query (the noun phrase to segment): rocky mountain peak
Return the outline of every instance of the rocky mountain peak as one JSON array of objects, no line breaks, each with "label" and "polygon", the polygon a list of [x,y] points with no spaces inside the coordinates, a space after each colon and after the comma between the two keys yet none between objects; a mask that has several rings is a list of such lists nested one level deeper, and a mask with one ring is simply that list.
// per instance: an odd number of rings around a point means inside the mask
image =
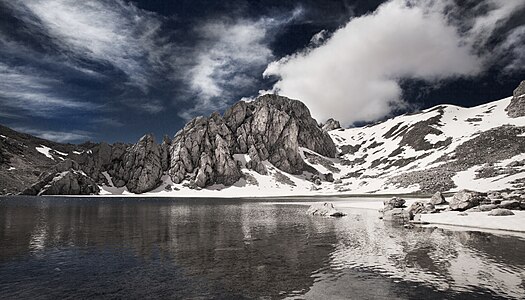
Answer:
[{"label": "rocky mountain peak", "polygon": [[329,118],[326,122],[326,123],[322,125],[322,129],[325,131],[329,131],[341,128],[340,122],[336,120],[332,119],[334,118]]},{"label": "rocky mountain peak", "polygon": [[198,117],[189,122],[183,129],[176,134],[171,146],[171,161],[169,173],[174,183],[179,183],[186,179],[194,182],[197,186],[202,187],[216,183],[231,185],[242,177],[239,164],[234,158],[234,154],[247,154],[249,158],[246,166],[262,174],[266,173],[263,161],[267,160],[278,168],[288,173],[297,174],[301,173],[305,166],[300,154],[300,147],[304,147],[328,157],[334,157],[336,153],[336,147],[329,135],[318,126],[316,121],[312,118],[308,109],[302,102],[275,95],[264,95],[251,102],[239,101],[226,111],[223,116],[215,112],[209,117]]},{"label": "rocky mountain peak", "polygon": [[511,102],[505,110],[506,110],[509,117],[514,118],[525,116],[525,80],[523,80],[515,90],[514,89],[513,96]]}]

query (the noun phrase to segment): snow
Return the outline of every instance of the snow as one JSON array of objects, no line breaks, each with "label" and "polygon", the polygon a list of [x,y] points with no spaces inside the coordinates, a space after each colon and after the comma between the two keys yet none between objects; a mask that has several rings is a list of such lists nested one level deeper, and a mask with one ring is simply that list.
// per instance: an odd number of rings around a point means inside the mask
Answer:
[{"label": "snow", "polygon": [[3,135],[0,135],[0,137],[4,138],[2,139],[7,139],[7,137]]},{"label": "snow", "polygon": [[15,170],[16,168],[11,166],[11,167],[8,168],[8,171]]},{"label": "snow", "polygon": [[466,189],[478,191],[483,192],[494,190],[499,190],[503,188],[501,187],[511,186],[511,182],[520,179],[525,178],[525,172],[518,173],[513,175],[499,175],[494,177],[486,178],[481,178],[475,179],[476,175],[476,171],[483,166],[474,166],[465,171],[458,172],[452,179],[459,188],[453,189],[454,190]]},{"label": "snow", "polygon": [[83,152],[82,150],[82,152],[76,151],[72,151],[73,154],[81,155]]},{"label": "snow", "polygon": [[434,224],[467,227],[477,228],[481,229],[498,230],[525,232],[525,211],[519,211],[513,210],[514,215],[510,216],[488,216],[488,212],[467,212],[467,216],[458,216],[458,212],[452,211],[433,214],[425,214],[421,215],[421,221]]},{"label": "snow", "polygon": [[53,156],[49,153],[52,149],[46,146],[42,145],[39,146],[41,147],[35,147],[36,150],[40,153],[53,160],[54,160]]},{"label": "snow", "polygon": [[[457,211],[444,212],[432,214],[421,214],[421,221],[431,223],[425,226],[432,226],[445,227],[454,230],[476,229],[482,231],[497,233],[501,233],[525,237],[525,211],[519,211],[513,210],[515,215],[511,216],[488,216],[488,212],[467,212],[467,216],[459,216]],[[377,211],[383,208],[383,201],[387,197],[355,198],[347,199],[326,197],[319,202],[296,202],[292,201],[288,202],[262,202],[266,205],[295,205],[308,206],[325,202],[333,202],[335,209],[348,212],[354,209],[364,209]],[[430,199],[422,198],[413,198],[405,199],[407,208],[416,201],[427,201]]]},{"label": "snow", "polygon": [[122,187],[118,188],[114,186],[111,176],[106,172],[106,171],[101,174],[105,177],[109,184],[108,186],[105,185],[99,186],[100,190],[100,195],[107,196],[119,196],[126,195],[130,196],[132,195],[141,196],[140,194],[136,194],[130,193],[126,187]]}]

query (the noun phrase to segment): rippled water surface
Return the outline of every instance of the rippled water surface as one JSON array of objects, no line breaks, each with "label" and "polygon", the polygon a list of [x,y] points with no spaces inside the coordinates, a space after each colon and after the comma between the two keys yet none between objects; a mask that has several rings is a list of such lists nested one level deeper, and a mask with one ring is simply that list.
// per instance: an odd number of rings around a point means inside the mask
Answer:
[{"label": "rippled water surface", "polygon": [[525,241],[519,238],[478,232],[452,231],[435,228],[408,229],[384,224],[375,211],[352,209],[347,217],[337,219],[305,216],[307,206],[259,202],[244,200],[193,199],[41,198],[0,198],[0,299],[113,298],[174,298],[273,299],[277,298],[338,299],[436,299],[525,298]]}]

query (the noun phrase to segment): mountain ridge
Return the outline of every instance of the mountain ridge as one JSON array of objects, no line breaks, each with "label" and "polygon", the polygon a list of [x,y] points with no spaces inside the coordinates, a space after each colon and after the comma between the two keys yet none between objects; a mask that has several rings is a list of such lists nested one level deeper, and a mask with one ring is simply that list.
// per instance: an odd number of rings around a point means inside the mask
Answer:
[{"label": "mountain ridge", "polygon": [[[101,194],[149,194],[162,196],[207,195],[284,195],[381,193],[386,194],[447,192],[461,188],[522,189],[525,183],[525,117],[525,80],[510,97],[471,108],[463,108],[451,105],[440,105],[416,113],[403,115],[363,127],[346,129],[340,127],[337,121],[331,119],[324,125],[319,124],[312,118],[308,109],[302,102],[275,95],[264,95],[251,102],[237,102],[222,115],[215,113],[208,117],[198,117],[192,120],[171,139],[165,137],[161,144],[157,144],[152,135],[145,135],[134,145],[118,143],[110,145],[106,143],[74,145],[54,143],[4,129],[0,139],[3,149],[0,153],[0,177],[7,178],[10,173],[19,173],[13,163],[29,153],[38,161],[45,161],[31,176],[22,177],[16,188],[0,187],[2,194],[19,192],[35,182],[39,175],[61,160],[70,159],[78,163],[81,170],[100,187]],[[23,145],[12,151],[6,146],[17,142]],[[26,171],[36,164],[31,160],[25,167]]]}]

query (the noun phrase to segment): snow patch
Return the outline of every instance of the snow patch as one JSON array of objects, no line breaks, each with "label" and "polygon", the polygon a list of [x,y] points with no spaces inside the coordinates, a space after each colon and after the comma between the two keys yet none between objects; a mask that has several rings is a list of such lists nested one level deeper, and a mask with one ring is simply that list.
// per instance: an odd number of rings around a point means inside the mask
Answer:
[{"label": "snow patch", "polygon": [[49,153],[52,149],[46,146],[42,145],[39,146],[41,147],[35,147],[36,150],[40,153],[53,160],[55,160],[51,154]]}]

